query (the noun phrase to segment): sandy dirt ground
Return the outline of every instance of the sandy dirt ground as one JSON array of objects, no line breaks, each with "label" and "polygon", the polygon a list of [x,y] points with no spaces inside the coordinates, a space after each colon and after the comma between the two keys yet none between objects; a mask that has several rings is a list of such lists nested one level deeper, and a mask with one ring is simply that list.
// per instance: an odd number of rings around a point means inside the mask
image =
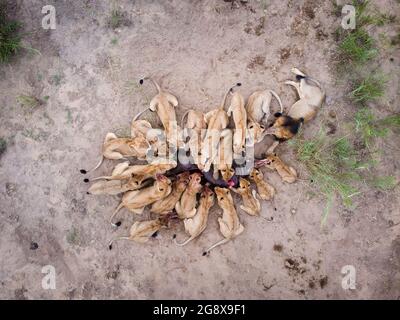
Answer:
[{"label": "sandy dirt ground", "polygon": [[[119,202],[119,196],[90,196],[79,169],[97,164],[102,141],[108,131],[127,136],[132,116],[147,106],[155,90],[150,86],[138,87],[138,79],[150,73],[179,98],[178,119],[187,108],[210,110],[216,107],[227,88],[238,81],[243,84],[240,90],[246,97],[256,89],[269,88],[279,92],[286,108],[296,100],[295,92],[282,83],[291,77],[290,68],[296,66],[320,80],[327,92],[327,101],[317,118],[305,128],[305,135],[312,135],[331,109],[338,113],[337,127],[353,107],[344,97],[343,87],[331,72],[331,57],[336,47],[333,34],[341,19],[334,15],[331,1],[250,1],[246,4],[217,1],[48,1],[12,1],[11,13],[23,22],[26,44],[40,51],[41,55],[25,51],[9,64],[0,66],[0,135],[8,141],[7,151],[0,158],[0,298],[13,299],[280,299],[396,299],[400,297],[400,200],[398,192],[367,191],[357,197],[355,208],[345,208],[336,200],[324,228],[319,227],[326,200],[308,195],[307,180],[285,185],[274,172],[264,172],[278,191],[274,203],[262,202],[262,218],[255,218],[238,211],[246,230],[238,238],[203,257],[202,250],[221,238],[217,224],[219,209],[215,206],[210,215],[209,224],[202,236],[183,248],[176,247],[171,239],[175,232],[180,240],[185,238],[182,225],[175,224],[144,245],[126,242],[117,242],[111,252],[106,245],[113,236],[127,233],[132,222],[138,219],[124,209],[121,213],[122,226],[116,231],[106,221]],[[381,67],[391,75],[387,92],[381,107],[383,113],[398,109],[399,55],[391,52],[381,55]],[[400,176],[399,149],[384,149],[380,171]],[[57,30],[43,30],[41,9],[44,4],[54,4],[57,15]],[[15,100],[19,94],[31,94],[41,98],[48,97],[47,102],[33,110],[26,110]],[[56,290],[42,289],[42,266],[53,265],[56,271]],[[356,290],[342,289],[342,266],[353,265],[356,271]],[[277,152],[305,178],[306,174],[299,166],[290,147],[283,145]],[[124,12],[121,27],[110,28],[109,17],[113,7]],[[372,1],[386,12],[399,13],[398,1]],[[108,174],[115,163],[107,160],[96,174]],[[259,151],[264,150],[271,141],[267,139]],[[399,138],[391,144],[399,146]],[[395,32],[392,26],[386,32]]]}]

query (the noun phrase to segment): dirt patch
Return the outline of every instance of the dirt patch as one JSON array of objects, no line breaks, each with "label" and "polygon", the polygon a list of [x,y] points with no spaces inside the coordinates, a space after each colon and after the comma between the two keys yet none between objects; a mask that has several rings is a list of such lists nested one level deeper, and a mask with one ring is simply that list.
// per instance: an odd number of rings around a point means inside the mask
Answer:
[{"label": "dirt patch", "polygon": [[327,132],[328,135],[332,135],[336,133],[337,127],[334,123],[330,122],[327,122],[326,124],[328,129]]},{"label": "dirt patch", "polygon": [[295,275],[296,276],[304,273],[305,271],[306,273],[306,269],[300,266],[300,262],[299,262],[295,259],[291,258],[287,258],[284,262],[284,264],[285,268],[289,270],[291,274]]},{"label": "dirt patch", "polygon": [[286,60],[290,57],[291,53],[291,49],[289,48],[282,48],[280,51],[280,58],[282,61]]},{"label": "dirt patch", "polygon": [[27,291],[28,290],[23,287],[19,289],[16,289],[14,295],[14,296],[16,300],[25,300],[29,299],[25,296],[25,294]]},{"label": "dirt patch", "polygon": [[328,276],[325,276],[319,280],[320,288],[322,289],[326,288],[325,287],[328,283]]},{"label": "dirt patch", "polygon": [[247,69],[252,70],[256,69],[258,67],[264,67],[264,65],[266,58],[263,56],[255,56],[247,66]]},{"label": "dirt patch", "polygon": [[314,1],[310,0],[311,1],[306,1],[302,8],[303,13],[306,18],[313,19],[315,18],[315,13],[317,2],[318,1]]},{"label": "dirt patch", "polygon": [[263,17],[260,17],[257,25],[255,26],[254,31],[255,35],[257,36],[261,36],[264,32],[265,20],[265,16],[261,16]]},{"label": "dirt patch", "polygon": [[109,279],[113,279],[113,280],[117,279],[118,275],[119,277],[120,271],[120,265],[117,265],[115,269],[115,270],[107,272],[106,274],[106,278]]},{"label": "dirt patch", "polygon": [[327,33],[320,29],[318,30],[317,31],[316,36],[319,41],[323,41],[327,39],[330,36]]},{"label": "dirt patch", "polygon": [[259,37],[260,36],[265,33],[265,29],[264,31],[265,25],[265,16],[261,16],[263,17],[259,17],[256,22],[247,22],[245,26],[244,31],[245,32],[248,34],[253,34]]},{"label": "dirt patch", "polygon": [[303,56],[303,54],[302,50],[295,46],[291,46],[289,47],[281,48],[279,51],[279,55],[281,63],[285,63],[292,55],[298,58]]}]

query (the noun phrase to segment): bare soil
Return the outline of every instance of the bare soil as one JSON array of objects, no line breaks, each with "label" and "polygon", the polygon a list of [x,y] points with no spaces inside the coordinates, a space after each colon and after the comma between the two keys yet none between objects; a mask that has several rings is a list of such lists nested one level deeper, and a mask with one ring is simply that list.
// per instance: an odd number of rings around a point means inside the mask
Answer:
[{"label": "bare soil", "polygon": [[[43,30],[41,9],[48,1],[11,1],[11,13],[24,24],[24,43],[40,51],[40,55],[24,51],[9,64],[0,66],[0,136],[7,140],[7,149],[0,157],[0,299],[187,299],[395,299],[400,297],[400,200],[398,189],[391,192],[369,190],[358,196],[354,209],[345,208],[336,200],[324,229],[320,227],[325,200],[308,192],[309,181],[302,180],[292,185],[283,183],[275,173],[264,172],[277,191],[274,203],[263,202],[262,218],[255,218],[238,211],[246,230],[238,238],[203,257],[203,249],[221,238],[217,224],[218,209],[216,205],[210,215],[209,224],[202,236],[183,248],[176,247],[171,239],[174,233],[183,239],[183,226],[177,223],[169,230],[163,230],[146,244],[118,242],[110,252],[106,244],[114,236],[127,233],[132,222],[139,218],[125,210],[121,212],[122,226],[116,231],[106,221],[119,202],[118,196],[90,196],[79,169],[97,164],[103,139],[109,130],[126,136],[133,116],[147,105],[155,90],[150,86],[138,87],[138,79],[150,73],[179,98],[178,119],[188,107],[206,111],[215,108],[228,87],[237,82],[242,82],[241,92],[246,96],[256,89],[269,88],[279,93],[286,108],[296,100],[295,92],[282,81],[291,78],[290,68],[295,66],[320,80],[327,92],[327,101],[317,118],[305,128],[306,135],[311,136],[332,110],[337,114],[332,130],[339,130],[355,109],[345,97],[344,86],[332,71],[332,56],[336,48],[334,32],[341,24],[330,1],[250,1],[246,3],[219,1],[53,1],[57,14],[57,30]],[[382,51],[379,63],[390,76],[387,92],[378,107],[382,114],[398,109],[400,58],[398,52]],[[391,149],[383,149],[380,172],[399,176],[399,138],[394,136]],[[356,290],[343,290],[341,268],[352,264],[357,271]],[[56,270],[56,290],[43,290],[41,268],[52,264]],[[15,99],[21,93],[47,100],[44,104],[31,109],[22,107]],[[298,170],[303,180],[307,175],[298,164],[290,147],[283,145],[278,151],[282,158]],[[371,1],[384,11],[399,15],[399,1]],[[110,25],[110,13],[116,6],[123,14],[120,26]],[[109,173],[115,162],[106,161],[96,174]],[[392,25],[379,30],[392,35],[398,30]],[[257,152],[262,153],[271,141],[267,139]]]}]

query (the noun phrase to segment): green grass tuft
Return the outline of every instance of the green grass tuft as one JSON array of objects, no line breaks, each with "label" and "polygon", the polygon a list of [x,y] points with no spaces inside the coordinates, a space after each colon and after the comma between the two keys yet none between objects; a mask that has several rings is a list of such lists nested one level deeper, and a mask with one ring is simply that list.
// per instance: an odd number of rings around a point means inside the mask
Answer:
[{"label": "green grass tuft", "polygon": [[54,86],[59,86],[61,84],[63,77],[63,75],[61,74],[56,74],[51,76],[50,83],[56,85]]},{"label": "green grass tuft", "polygon": [[[360,192],[359,190],[367,185],[383,190],[390,190],[399,184],[393,176],[372,176],[370,169],[378,163],[378,159],[373,155],[380,154],[380,149],[374,150],[370,148],[376,138],[385,137],[392,131],[400,129],[400,114],[394,114],[382,119],[376,119],[371,109],[363,107],[356,113],[354,121],[354,131],[347,135],[336,140],[331,136],[327,137],[323,131],[306,141],[296,137],[290,142],[294,147],[298,160],[303,163],[307,170],[311,179],[315,182],[315,191],[322,193],[328,201],[322,215],[321,225],[325,224],[335,196],[339,196],[345,205],[351,205],[353,197]],[[337,71],[341,78],[348,80],[353,84],[353,89],[348,94],[353,102],[363,106],[370,102],[373,102],[384,95],[386,79],[379,71],[373,70],[373,59],[378,56],[377,42],[362,27],[373,24],[379,26],[397,21],[396,16],[388,14],[383,14],[374,9],[374,13],[369,7],[369,1],[353,0],[353,4],[356,9],[356,29],[352,31],[347,31],[337,28],[333,35],[338,44],[338,48],[335,55]],[[400,41],[400,36],[391,39],[390,45],[397,45]],[[334,2],[335,15],[340,15],[339,8]]]},{"label": "green grass tuft", "polygon": [[21,42],[21,38],[19,34],[19,30],[21,25],[18,21],[10,20],[6,17],[5,8],[0,7],[0,62],[4,63],[9,61],[11,57],[17,53],[23,48]]},{"label": "green grass tuft", "polygon": [[396,36],[393,37],[390,41],[390,45],[392,46],[396,46],[400,45],[400,32],[398,32]]},{"label": "green grass tuft", "polygon": [[353,203],[353,197],[360,193],[361,187],[367,185],[386,191],[392,189],[398,185],[396,178],[391,176],[384,176],[370,177],[370,170],[377,162],[370,157],[366,157],[366,153],[361,150],[355,148],[354,140],[360,137],[368,148],[376,137],[385,137],[392,129],[400,129],[400,114],[396,114],[380,119],[376,119],[371,110],[367,108],[363,108],[358,111],[355,116],[355,129],[348,135],[337,138],[326,135],[325,131],[321,130],[311,138],[306,140],[300,135],[289,141],[289,145],[293,147],[298,161],[303,164],[307,171],[315,191],[323,195],[327,201],[326,206],[322,213],[321,225],[325,224],[334,199],[338,195],[345,206],[351,206]]},{"label": "green grass tuft", "polygon": [[396,16],[392,14],[382,13],[375,10],[375,12],[370,12],[373,10],[368,10],[370,1],[358,0],[353,0],[353,5],[356,10],[356,23],[358,27],[370,25],[382,26],[389,23],[394,23],[396,20]]},{"label": "green grass tuft", "polygon": [[107,26],[112,29],[116,29],[123,26],[127,26],[131,25],[131,22],[127,15],[127,12],[121,11],[118,9],[112,9],[109,17],[107,22]]},{"label": "green grass tuft", "polygon": [[400,129],[400,114],[396,114],[385,117],[377,122],[381,125],[387,126],[390,128],[388,129],[396,130]]},{"label": "green grass tuft", "polygon": [[80,242],[79,234],[78,230],[74,227],[72,227],[68,232],[66,238],[67,242],[72,245],[78,245]]},{"label": "green grass tuft", "polygon": [[354,119],[355,123],[355,130],[360,136],[364,145],[369,148],[372,144],[375,139],[381,137],[386,137],[390,131],[395,131],[400,129],[400,114],[396,114],[388,116],[382,119],[376,119],[372,112],[370,108],[363,108],[357,112]]},{"label": "green grass tuft", "polygon": [[22,95],[24,94],[20,95],[16,98],[17,102],[21,104],[22,106],[26,108],[33,109],[37,107],[43,103],[41,100],[33,96],[29,95]]},{"label": "green grass tuft", "polygon": [[390,190],[396,187],[398,183],[395,177],[391,176],[383,176],[381,177],[376,177],[369,181],[370,185],[374,186],[376,188],[384,191],[389,190]]},{"label": "green grass tuft", "polygon": [[385,87],[386,79],[380,75],[371,75],[361,80],[360,80],[354,84],[354,89],[350,93],[350,98],[355,102],[363,105],[367,103],[383,96]]},{"label": "green grass tuft", "polygon": [[348,63],[357,64],[361,64],[365,63],[373,58],[377,56],[378,51],[374,46],[375,42],[371,36],[365,31],[361,29],[358,29],[353,32],[349,33],[342,41],[339,46],[339,52],[341,63],[345,64]]},{"label": "green grass tuft", "polygon": [[[315,191],[323,195],[327,201],[326,206],[322,213],[321,226],[325,224],[329,214],[334,198],[338,195],[345,206],[351,206],[355,196],[361,193],[362,186],[366,184],[385,191],[392,189],[398,185],[398,181],[392,176],[371,176],[370,170],[375,163],[373,159],[365,158],[365,152],[356,149],[352,140],[354,137],[350,135],[337,138],[326,135],[325,130],[321,130],[310,139],[305,140],[301,135],[289,141],[289,143],[294,149],[297,159],[305,166]],[[391,123],[398,127],[400,123],[400,116],[398,115],[387,117],[381,120],[376,120],[368,109],[361,109],[356,116],[356,124],[357,130],[362,130],[362,135],[366,134],[366,139],[369,139],[373,136],[379,136],[387,133],[382,124],[386,122]]]},{"label": "green grass tuft", "polygon": [[7,147],[7,143],[5,139],[1,137],[0,138],[0,156],[5,152]]},{"label": "green grass tuft", "polygon": [[367,108],[363,108],[356,113],[355,118],[355,130],[361,137],[363,144],[369,148],[374,138],[387,136],[389,131],[387,127],[378,125],[377,121],[371,110]]},{"label": "green grass tuft", "polygon": [[310,139],[306,140],[298,137],[289,142],[294,147],[298,160],[304,164],[316,189],[320,191],[328,200],[333,198],[335,195],[339,195],[345,205],[351,205],[353,196],[359,192],[355,182],[360,181],[361,178],[357,170],[364,166],[356,158],[357,154],[348,138],[344,136],[338,139],[329,138],[322,129],[320,132]]},{"label": "green grass tuft", "polygon": [[116,29],[117,28],[121,25],[122,19],[122,15],[120,11],[115,9],[111,11],[111,15],[109,21],[109,25],[112,29]]}]

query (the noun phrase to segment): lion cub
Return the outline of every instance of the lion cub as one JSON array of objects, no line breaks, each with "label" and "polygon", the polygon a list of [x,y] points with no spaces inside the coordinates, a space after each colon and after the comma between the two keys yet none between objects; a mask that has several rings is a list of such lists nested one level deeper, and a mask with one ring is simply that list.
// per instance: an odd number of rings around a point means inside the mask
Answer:
[{"label": "lion cub", "polygon": [[245,150],[246,131],[247,121],[247,114],[246,110],[244,106],[244,99],[242,95],[238,92],[234,92],[231,99],[231,103],[228,109],[227,114],[230,118],[231,115],[234,121],[235,127],[233,138],[233,151],[235,155],[235,158],[240,157]]},{"label": "lion cub", "polygon": [[[131,178],[132,176],[139,175],[143,177],[143,181],[149,178],[156,178],[158,175],[166,173],[167,171],[176,167],[177,163],[174,161],[167,162],[159,161],[153,161],[152,163],[148,164],[129,165],[129,162],[124,162],[117,165],[114,170],[111,176],[102,176],[91,179],[91,181],[102,180],[102,179],[111,180],[123,180]],[[87,181],[85,180],[83,181],[89,182],[88,178]]]},{"label": "lion cub", "polygon": [[116,160],[125,159],[131,157],[135,157],[140,160],[145,160],[147,153],[150,148],[150,144],[143,135],[139,135],[133,138],[119,138],[112,132],[107,133],[103,143],[101,159],[95,167],[89,170],[82,169],[79,171],[83,174],[93,171],[100,167],[105,157],[107,159]]},{"label": "lion cub", "polygon": [[[202,112],[194,110],[189,110],[182,116],[182,122],[181,126],[184,132],[183,137],[186,141],[185,150],[190,152],[190,155],[193,159],[193,164],[199,164],[201,159],[200,154],[201,147],[202,141],[204,137],[205,131],[207,129],[207,125],[204,114]],[[186,126],[183,120],[187,116]]]},{"label": "lion cub", "polygon": [[185,230],[190,236],[188,239],[181,243],[178,243],[175,238],[175,244],[179,246],[184,246],[192,240],[199,236],[205,229],[207,225],[208,217],[210,208],[214,205],[214,194],[212,190],[205,186],[201,194],[200,201],[197,211],[194,217],[186,219],[184,221]]},{"label": "lion cub", "polygon": [[136,175],[127,180],[107,180],[99,181],[90,186],[86,194],[98,195],[103,194],[112,195],[116,195],[120,193],[123,193],[127,191],[137,190],[143,187],[143,176]]},{"label": "lion cub", "polygon": [[196,202],[197,194],[201,192],[202,188],[201,181],[201,174],[196,172],[196,173],[191,174],[189,178],[189,182],[188,186],[182,195],[180,201],[176,202],[175,209],[180,219],[191,218],[196,214]]},{"label": "lion cub", "polygon": [[230,188],[230,190],[242,196],[243,205],[240,205],[240,208],[244,211],[250,215],[254,216],[259,215],[261,210],[261,206],[259,200],[256,198],[257,194],[256,190],[250,188],[250,182],[243,178],[240,178],[239,187],[235,189],[236,188]]},{"label": "lion cub", "polygon": [[253,168],[249,176],[250,176],[251,180],[256,184],[258,194],[262,200],[266,200],[266,201],[270,200],[274,197],[275,193],[275,188],[263,179],[263,173],[259,170],[255,168]]},{"label": "lion cub", "polygon": [[279,175],[284,182],[291,183],[295,182],[298,176],[296,171],[294,168],[287,165],[275,154],[269,154],[265,159],[257,161],[256,163],[257,167],[264,166],[271,170],[276,170]]},{"label": "lion cub", "polygon": [[153,204],[150,211],[157,214],[164,215],[171,213],[175,207],[176,203],[180,200],[182,194],[187,187],[189,180],[189,172],[185,172],[178,175],[176,181],[172,185],[172,190],[170,194],[166,197],[155,202]]},{"label": "lion cub", "polygon": [[120,223],[115,224],[111,222],[115,216],[121,208],[126,207],[130,211],[137,214],[142,214],[146,206],[166,197],[171,193],[171,181],[166,177],[162,175],[158,175],[155,182],[152,186],[140,190],[130,191],[125,193],[120,204],[116,209],[110,218],[110,223],[114,226],[119,226]]},{"label": "lion cub", "polygon": [[240,222],[234,204],[232,196],[229,190],[230,189],[217,187],[215,189],[218,204],[223,211],[222,217],[219,217],[218,220],[220,228],[220,231],[224,237],[224,238],[207,249],[203,254],[204,256],[213,249],[228,242],[233,239],[239,235],[244,231],[244,227]]},{"label": "lion cub", "polygon": [[144,221],[137,221],[132,225],[130,229],[129,236],[118,237],[114,239],[109,242],[109,248],[111,251],[113,242],[117,240],[128,240],[143,243],[147,242],[150,238],[156,234],[158,230],[166,224],[160,219],[154,219],[156,220]]},{"label": "lion cub", "polygon": [[223,179],[227,182],[232,178],[236,171],[232,168],[233,160],[232,146],[233,140],[233,135],[231,129],[224,129],[221,134],[220,138],[220,142],[218,148],[218,152],[213,164],[214,164],[214,173],[213,178],[218,180],[219,176],[219,170]]},{"label": "lion cub", "polygon": [[202,170],[208,172],[214,159],[218,152],[218,148],[220,135],[221,131],[228,127],[229,122],[229,118],[227,113],[224,109],[226,101],[228,94],[232,93],[234,87],[241,86],[238,82],[236,85],[232,87],[226,92],[220,105],[218,109],[212,110],[205,114],[205,120],[207,125],[207,129],[201,145],[201,160],[198,166]]},{"label": "lion cub", "polygon": [[154,79],[150,77],[146,77],[140,80],[140,84],[144,84],[144,80],[150,80],[153,84],[157,91],[157,95],[154,96],[150,102],[149,108],[144,110],[134,118],[137,118],[142,113],[147,110],[150,110],[157,113],[157,114],[160,119],[165,130],[165,135],[169,144],[175,139],[174,134],[177,134],[177,126],[175,108],[178,104],[177,98],[170,93],[162,89],[158,83]]}]

